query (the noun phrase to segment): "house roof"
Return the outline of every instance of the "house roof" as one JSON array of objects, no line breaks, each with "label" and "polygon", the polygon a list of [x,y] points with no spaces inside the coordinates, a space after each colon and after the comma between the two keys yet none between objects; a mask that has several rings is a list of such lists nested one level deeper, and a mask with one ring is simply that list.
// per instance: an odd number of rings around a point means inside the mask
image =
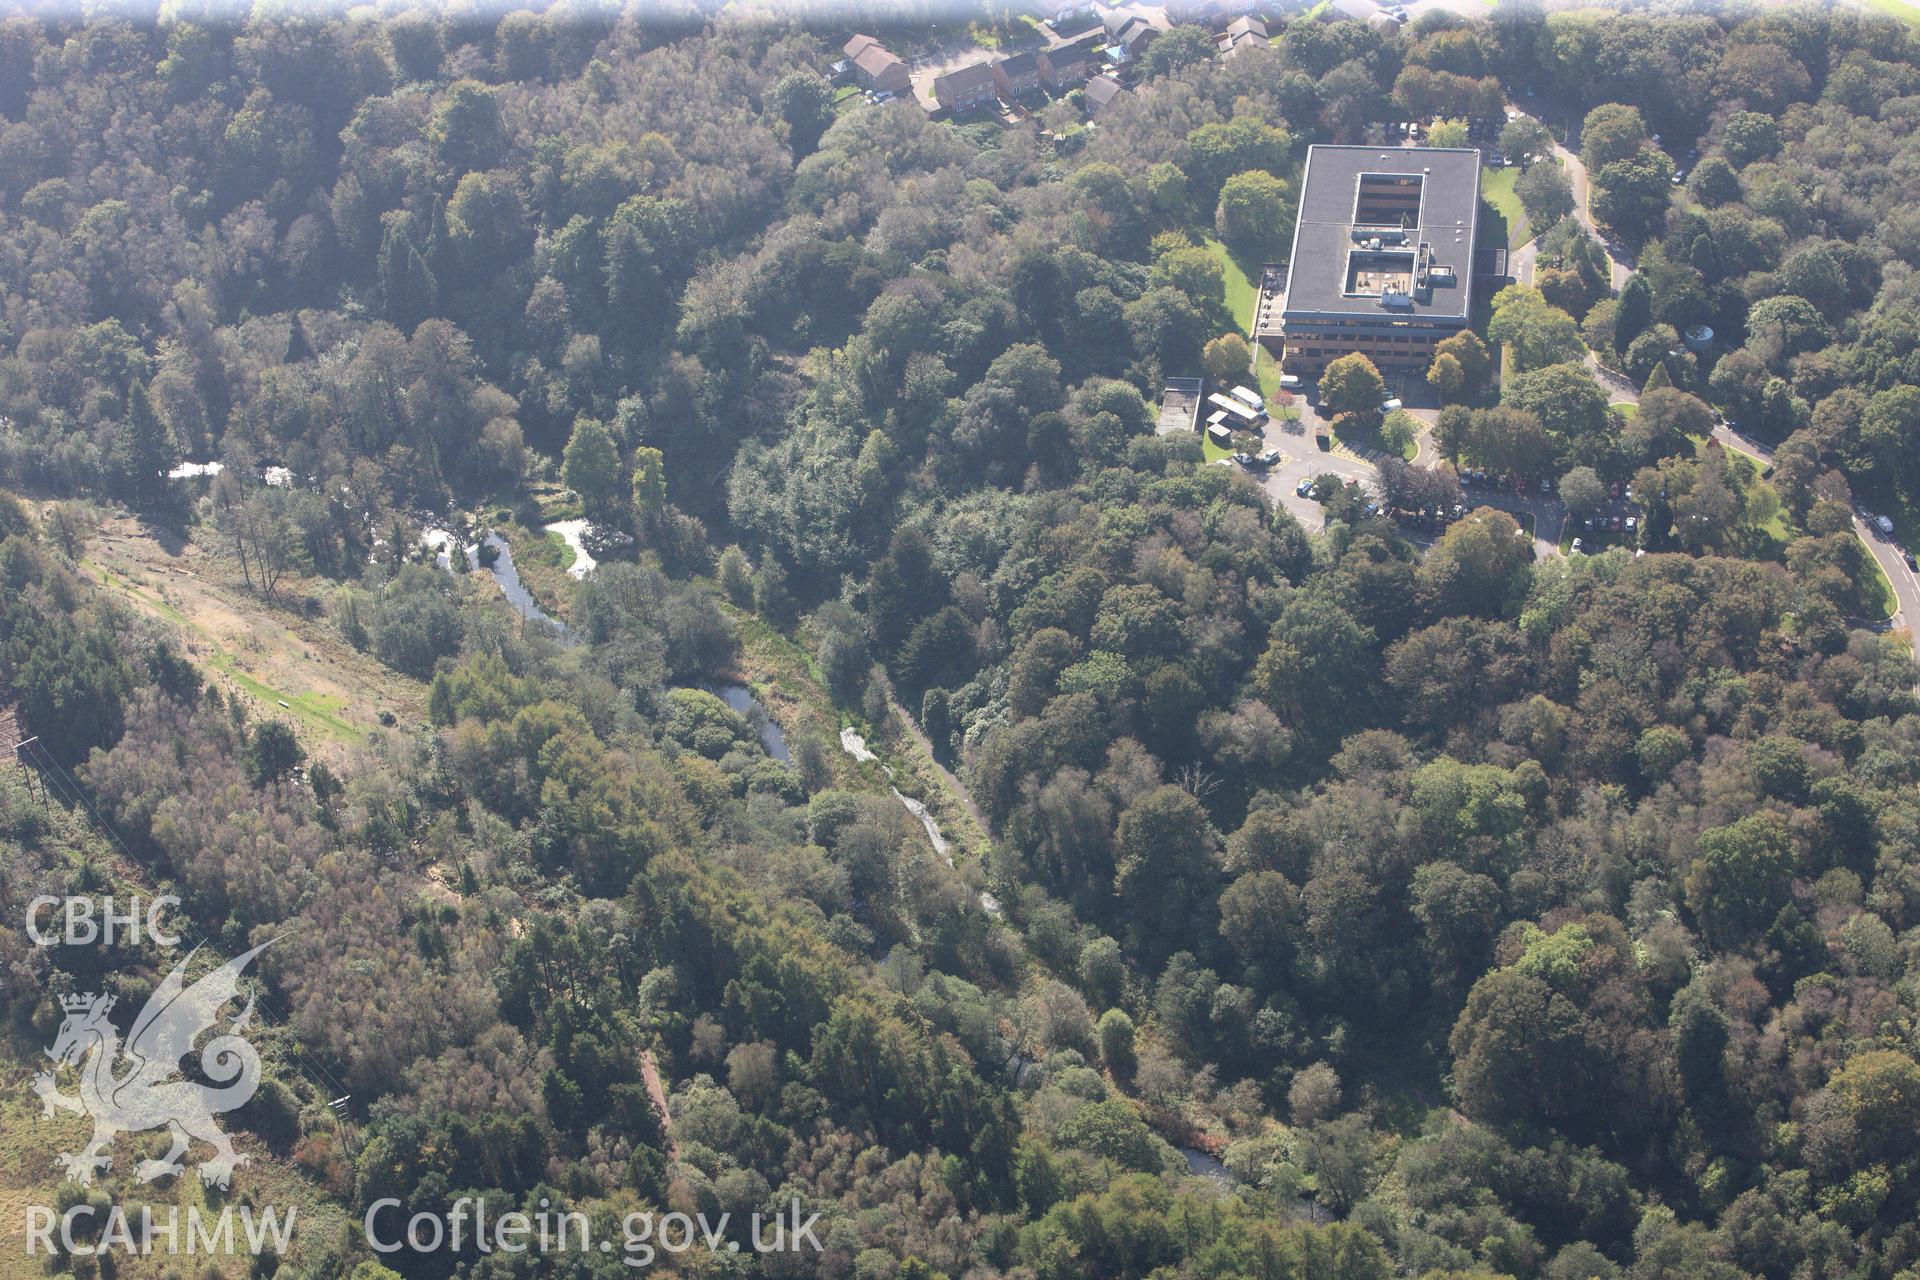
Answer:
[{"label": "house roof", "polygon": [[[1414,148],[1317,145],[1309,148],[1290,260],[1284,316],[1407,316],[1465,320],[1467,316],[1478,218],[1480,153],[1475,149]],[[1389,313],[1382,291],[1349,289],[1349,275],[1357,268],[1374,271],[1357,256],[1369,253],[1357,228],[1381,231],[1383,253],[1395,261],[1384,270],[1394,273],[1423,260],[1428,268],[1425,285]],[[1387,230],[1385,216],[1359,217],[1363,177],[1375,180],[1372,188],[1389,187],[1403,201],[1407,186],[1393,179],[1418,178],[1419,184],[1411,218],[1399,214],[1405,233]]]},{"label": "house roof", "polygon": [[862,34],[855,34],[846,43],[843,48],[844,55],[850,59],[857,59],[861,53],[870,48],[878,46],[883,47],[877,38]]},{"label": "house roof", "polygon": [[1123,95],[1126,91],[1117,81],[1107,76],[1098,76],[1089,81],[1085,88],[1086,95],[1099,106],[1109,105],[1116,97]]},{"label": "house roof", "polygon": [[1011,77],[1015,76],[1036,74],[1038,70],[1038,57],[1036,51],[1026,50],[1000,59],[999,65],[1003,72]]},{"label": "house roof", "polygon": [[905,65],[900,59],[885,47],[876,43],[865,48],[855,56],[854,61],[861,70],[871,77],[877,77],[893,67]]},{"label": "house roof", "polygon": [[975,62],[943,74],[933,81],[936,94],[942,87],[956,92],[993,85],[994,81],[991,65],[985,62]]},{"label": "house roof", "polygon": [[1261,19],[1251,16],[1244,16],[1233,21],[1226,29],[1226,34],[1231,42],[1237,43],[1240,39],[1250,36],[1264,41],[1270,38],[1269,29]]}]

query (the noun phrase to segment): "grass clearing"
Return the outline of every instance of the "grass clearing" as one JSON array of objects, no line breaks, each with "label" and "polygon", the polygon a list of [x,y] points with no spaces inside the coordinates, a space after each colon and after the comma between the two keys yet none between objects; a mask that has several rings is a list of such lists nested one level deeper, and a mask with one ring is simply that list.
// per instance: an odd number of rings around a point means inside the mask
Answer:
[{"label": "grass clearing", "polygon": [[1227,247],[1214,236],[1208,235],[1202,241],[1204,247],[1221,264],[1225,278],[1225,292],[1227,309],[1243,336],[1250,337],[1253,331],[1254,315],[1258,294],[1258,288],[1253,278]]},{"label": "grass clearing", "polygon": [[1637,404],[1630,402],[1612,402],[1609,407],[1619,413],[1625,421],[1632,422],[1637,415]]},{"label": "grass clearing", "polygon": [[1904,0],[1865,0],[1866,6],[1877,12],[1897,19],[1910,27],[1920,27],[1920,9]]},{"label": "grass clearing", "polygon": [[1483,232],[1483,242],[1503,244],[1516,249],[1530,238],[1527,216],[1513,188],[1520,171],[1518,166],[1510,165],[1498,169],[1486,168],[1481,171],[1481,200],[1497,221],[1499,235],[1497,240]]},{"label": "grass clearing", "polygon": [[[106,520],[81,567],[97,582],[174,631],[174,644],[217,682],[253,703],[257,715],[287,715],[312,747],[326,741],[359,744],[380,727],[381,712],[416,722],[424,718],[425,688],[351,648],[316,611],[317,601],[303,582],[283,581],[280,604],[259,599],[228,578],[231,568],[193,541],[170,553],[129,517]],[[313,598],[314,610],[300,612],[299,603]]]},{"label": "grass clearing", "polygon": [[1897,596],[1884,568],[1868,547],[1864,558],[1873,571],[1870,577],[1862,583],[1862,599],[1867,608],[1867,616],[1874,621],[1890,620],[1898,610]]}]

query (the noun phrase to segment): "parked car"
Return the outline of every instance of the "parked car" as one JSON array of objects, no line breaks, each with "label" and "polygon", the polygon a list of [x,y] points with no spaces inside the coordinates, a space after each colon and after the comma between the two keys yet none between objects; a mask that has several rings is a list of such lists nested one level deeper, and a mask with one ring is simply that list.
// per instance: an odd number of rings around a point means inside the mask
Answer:
[{"label": "parked car", "polygon": [[1314,482],[1310,477],[1301,480],[1296,489],[1296,496],[1305,498],[1313,496]]},{"label": "parked car", "polygon": [[1910,570],[1920,571],[1920,562],[1916,562],[1916,557],[1914,552],[1909,550],[1904,553],[1905,562]]},{"label": "parked car", "polygon": [[1550,477],[1542,476],[1539,482],[1540,491],[1544,494],[1552,494],[1554,491],[1554,483]]},{"label": "parked car", "polygon": [[1571,546],[1571,550],[1573,554],[1584,554],[1585,548],[1582,538],[1576,536],[1573,540]]},{"label": "parked car", "polygon": [[1894,525],[1890,518],[1883,515],[1873,516],[1873,522],[1883,535],[1891,535],[1894,531]]},{"label": "parked car", "polygon": [[1243,467],[1250,467],[1254,465],[1255,458],[1251,454],[1244,452],[1234,452],[1231,456],[1232,461]]},{"label": "parked car", "polygon": [[1631,533],[1635,532],[1637,527],[1637,518],[1633,516],[1626,516],[1624,523],[1624,528],[1626,532]]},{"label": "parked car", "polygon": [[1616,532],[1621,531],[1623,526],[1623,517],[1616,514],[1611,519],[1611,529]]},{"label": "parked car", "polygon": [[1258,456],[1257,461],[1262,467],[1270,467],[1278,464],[1282,456],[1278,449],[1267,449]]}]

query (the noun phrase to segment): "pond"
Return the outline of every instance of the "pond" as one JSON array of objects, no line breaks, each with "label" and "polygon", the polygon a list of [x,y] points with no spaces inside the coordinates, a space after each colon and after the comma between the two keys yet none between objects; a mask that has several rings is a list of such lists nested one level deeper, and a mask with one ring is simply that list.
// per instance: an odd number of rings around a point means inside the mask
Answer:
[{"label": "pond", "polygon": [[747,687],[736,684],[716,684],[703,686],[706,691],[720,698],[733,710],[747,719],[756,728],[767,754],[781,763],[792,763],[792,756],[781,729],[766,712],[764,707]]},{"label": "pond", "polygon": [[574,561],[567,571],[574,579],[582,579],[597,566],[597,562],[585,544],[584,535],[589,526],[585,519],[573,519],[546,524],[544,532],[559,534],[574,553]]},{"label": "pond", "polygon": [[479,545],[485,545],[496,553],[488,570],[512,606],[524,617],[541,621],[553,627],[563,636],[571,634],[566,625],[542,610],[520,579],[513,561],[510,546],[496,533],[488,532],[482,543],[466,547],[466,555],[470,566],[476,569],[481,567]]},{"label": "pond", "polygon": [[1194,1147],[1182,1146],[1175,1148],[1185,1160],[1191,1175],[1210,1178],[1228,1184],[1232,1183],[1232,1176],[1223,1163],[1211,1154]]}]

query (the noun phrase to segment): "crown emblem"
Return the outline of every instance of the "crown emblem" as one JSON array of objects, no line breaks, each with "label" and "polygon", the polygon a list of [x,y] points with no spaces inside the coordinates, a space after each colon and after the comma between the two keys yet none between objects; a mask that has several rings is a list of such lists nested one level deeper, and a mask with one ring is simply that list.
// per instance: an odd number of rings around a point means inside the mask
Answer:
[{"label": "crown emblem", "polygon": [[115,999],[112,995],[102,995],[95,993],[79,993],[61,997],[61,1005],[67,1013],[83,1013],[91,1011],[97,1005],[102,1013],[110,1009]]}]

